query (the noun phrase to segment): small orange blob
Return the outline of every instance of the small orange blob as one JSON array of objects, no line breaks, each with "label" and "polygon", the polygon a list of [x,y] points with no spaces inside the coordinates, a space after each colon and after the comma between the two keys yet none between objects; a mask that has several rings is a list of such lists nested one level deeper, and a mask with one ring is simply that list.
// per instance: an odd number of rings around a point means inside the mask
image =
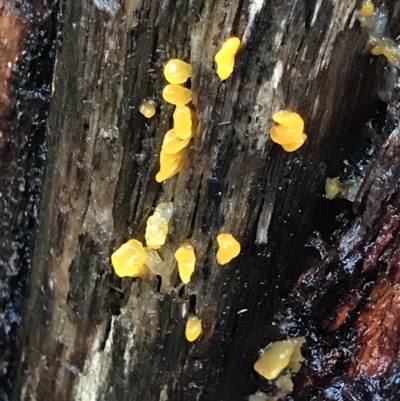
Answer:
[{"label": "small orange blob", "polygon": [[155,114],[156,110],[155,106],[152,102],[148,101],[143,101],[140,106],[139,109],[139,111],[144,117],[149,118],[153,117]]},{"label": "small orange blob", "polygon": [[290,144],[296,141],[302,136],[303,130],[298,127],[290,127],[282,125],[276,125],[271,127],[270,132],[270,136],[273,142],[283,145]]},{"label": "small orange blob", "polygon": [[167,81],[172,84],[183,84],[191,77],[192,69],[191,65],[179,59],[170,59],[164,68],[164,74]]},{"label": "small orange blob", "polygon": [[164,153],[169,154],[173,154],[177,153],[187,146],[191,138],[187,139],[182,139],[176,135],[175,129],[171,129],[165,134],[162,146]]},{"label": "small orange blob", "polygon": [[374,5],[372,1],[368,0],[367,0],[363,2],[361,9],[361,15],[364,17],[369,17],[373,14],[374,10]]},{"label": "small orange blob", "polygon": [[298,113],[287,111],[280,111],[273,114],[272,118],[278,124],[270,128],[270,137],[272,141],[281,145],[286,152],[293,152],[302,146],[307,138],[307,135],[303,133],[304,127],[304,121]]},{"label": "small orange blob", "polygon": [[188,243],[186,243],[179,248],[175,253],[175,258],[178,263],[178,268],[180,277],[183,283],[186,284],[190,282],[191,275],[193,274],[195,267],[195,263],[196,259],[194,249],[192,245]]},{"label": "small orange blob", "polygon": [[235,60],[235,56],[240,47],[241,43],[240,39],[236,37],[232,37],[224,42],[220,50],[216,53],[215,57],[215,61],[217,65],[217,73],[221,80],[226,80],[232,73],[234,68]]},{"label": "small orange blob", "polygon": [[162,95],[164,99],[169,103],[176,105],[184,105],[188,103],[192,100],[192,91],[180,85],[174,84],[168,84],[163,90]]},{"label": "small orange blob", "polygon": [[303,145],[307,138],[307,135],[303,133],[302,133],[300,138],[296,141],[289,144],[282,144],[282,148],[287,152],[291,152],[295,151],[301,147]]},{"label": "small orange blob", "polygon": [[192,117],[190,108],[186,106],[182,105],[177,105],[173,114],[174,128],[176,134],[179,138],[184,139],[189,139],[192,135]]},{"label": "small orange blob", "polygon": [[165,153],[163,149],[161,149],[160,156],[160,169],[156,176],[156,181],[161,182],[169,178],[170,178],[176,174],[181,170],[183,161],[184,149],[178,152],[173,154],[169,154]]},{"label": "small orange blob", "polygon": [[219,247],[216,255],[218,264],[224,265],[230,262],[231,260],[239,255],[241,248],[240,244],[231,234],[224,233],[217,235],[217,240]]},{"label": "small orange blob", "polygon": [[133,239],[124,244],[114,252],[111,256],[111,261],[116,273],[120,277],[136,277],[140,275],[144,267],[146,260],[146,253],[143,246],[141,242]]},{"label": "small orange blob", "polygon": [[202,331],[202,323],[200,319],[196,316],[190,316],[188,319],[185,332],[186,338],[189,342],[192,342],[196,340],[200,335]]}]

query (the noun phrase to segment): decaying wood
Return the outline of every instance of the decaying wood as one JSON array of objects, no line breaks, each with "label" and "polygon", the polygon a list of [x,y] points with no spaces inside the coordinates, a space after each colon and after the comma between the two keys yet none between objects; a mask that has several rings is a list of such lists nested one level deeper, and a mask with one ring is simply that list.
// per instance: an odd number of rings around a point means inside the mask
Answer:
[{"label": "decaying wood", "polygon": [[[319,220],[332,221],[338,210],[322,197],[325,177],[338,175],[343,158],[355,150],[365,111],[374,99],[375,63],[362,53],[365,41],[355,20],[356,1],[291,1],[233,0],[228,3],[209,1],[66,0],[63,9],[62,42],[56,59],[47,137],[48,148],[40,212],[31,266],[29,289],[21,328],[13,400],[39,400],[241,400],[259,388],[260,380],[252,368],[258,350],[276,337],[277,329],[270,326],[283,295],[287,294],[301,272],[317,257],[315,250],[303,247],[314,230],[322,229]],[[173,200],[175,208],[169,239],[162,252],[167,262],[173,264],[173,252],[184,239],[191,238],[199,260],[191,284],[167,293],[157,280],[117,279],[108,261],[112,251],[131,236],[143,240],[146,219],[159,200]],[[163,134],[170,128],[172,108],[163,102],[160,95],[164,83],[162,65],[172,56],[192,61],[193,104],[198,120],[195,136],[187,153],[182,173],[160,186],[154,181]],[[298,110],[304,117],[309,139],[301,151],[289,155],[268,139],[272,111],[283,108]],[[223,40],[234,33],[244,40],[232,78],[221,84],[213,68],[213,57]],[[233,233],[242,243],[243,254],[225,268],[215,262],[216,235],[223,230]],[[188,312],[196,312],[203,321],[203,335],[195,344],[186,343],[183,333]],[[146,121],[138,111],[141,100],[150,97],[159,102],[156,117]]]},{"label": "decaying wood", "polygon": [[57,9],[52,2],[48,1],[43,4],[32,4],[0,0],[0,197],[0,364],[0,400],[8,400],[6,393],[10,392],[12,379],[15,372],[11,363],[16,363],[15,344],[25,286],[29,270],[31,247],[37,221],[37,210],[40,191],[44,156],[45,128],[49,104],[50,86],[55,53],[54,46],[57,29]]},{"label": "decaying wood", "polygon": [[292,292],[288,303],[294,310],[296,324],[290,330],[301,327],[306,331],[309,338],[310,353],[299,381],[298,395],[304,399],[321,400],[372,400],[374,396],[388,401],[397,399],[400,390],[399,373],[399,339],[398,326],[400,319],[399,288],[399,230],[400,190],[399,186],[400,170],[400,116],[398,112],[400,93],[399,89],[389,108],[389,124],[396,127],[389,137],[377,158],[370,167],[354,205],[356,218],[349,231],[323,261],[301,276],[298,284]]}]

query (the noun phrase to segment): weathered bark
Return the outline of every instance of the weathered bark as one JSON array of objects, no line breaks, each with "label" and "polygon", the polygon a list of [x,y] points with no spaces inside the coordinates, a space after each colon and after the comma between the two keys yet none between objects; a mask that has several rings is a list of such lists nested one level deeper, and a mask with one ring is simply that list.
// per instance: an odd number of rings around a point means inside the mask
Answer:
[{"label": "weathered bark", "polygon": [[399,186],[400,170],[400,116],[399,109],[400,92],[399,88],[389,108],[389,124],[396,127],[389,137],[377,158],[370,167],[354,205],[356,217],[352,226],[336,248],[332,249],[324,260],[301,276],[298,284],[291,293],[287,305],[295,317],[289,331],[299,330],[307,334],[309,351],[307,361],[298,380],[297,395],[304,399],[321,400],[372,400],[376,397],[389,401],[398,399],[400,389],[399,338],[398,327],[400,319],[399,290],[399,230],[400,190]]},{"label": "weathered bark", "polygon": [[40,2],[24,3],[0,0],[0,216],[0,385],[0,400],[8,400],[6,393],[10,392],[13,373],[12,362],[16,363],[15,352],[15,343],[26,281],[29,271],[32,241],[37,223],[38,206],[43,168],[46,121],[49,106],[50,90],[55,53],[54,47],[57,30],[57,7],[51,2]]},{"label": "weathered bark", "polygon": [[[40,215],[19,347],[18,379],[14,389],[14,400],[239,400],[256,390],[261,382],[252,368],[258,350],[276,337],[277,329],[271,325],[282,296],[287,294],[301,272],[317,257],[315,250],[303,246],[313,231],[324,229],[321,220],[331,222],[339,209],[321,197],[326,177],[339,174],[343,158],[356,150],[365,111],[374,99],[375,64],[362,54],[365,40],[353,16],[357,1],[347,0],[333,4],[327,0],[285,2],[234,0],[226,4],[214,1],[170,2],[166,1],[66,0],[63,15],[62,45],[57,54],[47,138],[48,148]],[[110,253],[129,237],[143,238],[146,219],[159,200],[173,200],[175,208],[170,235],[162,255],[172,264],[174,250],[185,238],[191,238],[199,258],[191,284],[168,293],[160,291],[158,280],[116,279],[109,262]],[[172,108],[163,102],[160,95],[164,82],[162,71],[163,62],[173,57],[185,58],[193,63],[192,87],[198,124],[181,173],[161,186],[154,181],[163,133],[170,128]],[[295,109],[305,117],[308,142],[295,154],[287,154],[267,138],[272,112],[282,108]],[[223,40],[234,33],[244,40],[232,78],[221,84],[213,68],[213,56]],[[225,268],[215,262],[216,236],[221,230],[233,233],[242,243],[243,254]],[[188,311],[196,312],[203,320],[204,335],[194,344],[186,343],[183,333]],[[140,101],[148,96],[158,100],[158,115],[147,122],[138,112]]]}]

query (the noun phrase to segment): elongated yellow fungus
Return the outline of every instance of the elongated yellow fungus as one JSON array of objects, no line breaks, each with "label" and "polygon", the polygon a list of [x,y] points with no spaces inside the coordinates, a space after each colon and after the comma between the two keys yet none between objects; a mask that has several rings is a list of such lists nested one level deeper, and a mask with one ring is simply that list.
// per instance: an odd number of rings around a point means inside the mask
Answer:
[{"label": "elongated yellow fungus", "polygon": [[139,240],[131,239],[115,251],[111,256],[111,261],[116,273],[120,277],[136,277],[140,275],[144,269],[144,265],[146,261],[146,253],[142,244]]},{"label": "elongated yellow fungus", "polygon": [[162,149],[165,154],[176,154],[187,146],[191,138],[187,139],[182,139],[176,135],[175,129],[171,129],[165,134],[162,146]]},{"label": "elongated yellow fungus", "polygon": [[186,338],[189,342],[192,342],[196,340],[200,335],[202,331],[202,323],[200,319],[196,316],[190,316],[188,319],[186,326],[185,334]]},{"label": "elongated yellow fungus", "polygon": [[155,106],[152,102],[148,101],[143,101],[140,106],[139,109],[139,111],[144,117],[149,118],[153,117],[155,114],[156,110]]},{"label": "elongated yellow fungus", "polygon": [[179,138],[184,139],[189,139],[192,135],[192,117],[190,108],[186,106],[182,105],[177,105],[173,114],[174,128],[176,134]]},{"label": "elongated yellow fungus", "polygon": [[215,57],[215,61],[217,65],[217,74],[221,80],[225,80],[230,77],[233,71],[235,63],[235,56],[239,49],[241,42],[239,38],[235,37],[232,37],[224,42],[220,50],[216,53]]},{"label": "elongated yellow fungus", "polygon": [[371,49],[371,54],[376,56],[381,55],[385,56],[387,58],[388,62],[394,65],[398,65],[400,61],[400,49],[399,45],[395,44],[391,39],[385,39],[387,40],[383,40]]},{"label": "elongated yellow fungus", "polygon": [[184,153],[184,149],[178,152],[173,154],[168,154],[162,149],[160,153],[160,169],[156,176],[156,181],[161,182],[173,176],[179,172],[182,168],[183,159]]},{"label": "elongated yellow fungus", "polygon": [[362,16],[365,17],[370,17],[373,13],[375,8],[373,2],[369,0],[367,0],[362,3],[361,11],[360,9],[360,11]]},{"label": "elongated yellow fungus", "polygon": [[272,116],[273,120],[278,124],[271,127],[270,132],[270,136],[272,141],[281,145],[285,151],[292,152],[298,149],[303,145],[307,138],[307,135],[303,132],[304,128],[304,121],[298,113],[287,111],[279,111]]},{"label": "elongated yellow fungus", "polygon": [[173,202],[162,202],[156,207],[153,215],[148,218],[146,228],[145,236],[146,242],[148,247],[152,249],[158,249],[164,244],[169,230],[168,225],[173,213]]},{"label": "elongated yellow fungus", "polygon": [[222,233],[217,236],[217,240],[219,247],[216,256],[218,264],[224,265],[230,262],[231,260],[239,255],[241,248],[240,243],[230,234],[226,233]]},{"label": "elongated yellow fungus", "polygon": [[261,355],[254,365],[255,371],[268,380],[272,380],[278,377],[282,370],[288,366],[290,359],[290,357],[294,350],[294,344],[289,341],[278,341],[271,344]]},{"label": "elongated yellow fungus", "polygon": [[194,271],[195,267],[195,263],[196,259],[194,249],[192,245],[188,243],[184,243],[175,253],[175,258],[178,263],[178,269],[180,277],[183,283],[186,284],[190,282],[190,279]]},{"label": "elongated yellow fungus", "polygon": [[179,59],[170,59],[164,68],[164,75],[167,81],[171,84],[182,84],[186,82],[191,76],[192,72],[192,68],[190,64],[183,61]]},{"label": "elongated yellow fungus", "polygon": [[163,90],[162,95],[165,101],[172,104],[177,105],[184,105],[188,103],[192,100],[192,94],[191,90],[183,87],[183,86],[175,84],[168,84]]}]

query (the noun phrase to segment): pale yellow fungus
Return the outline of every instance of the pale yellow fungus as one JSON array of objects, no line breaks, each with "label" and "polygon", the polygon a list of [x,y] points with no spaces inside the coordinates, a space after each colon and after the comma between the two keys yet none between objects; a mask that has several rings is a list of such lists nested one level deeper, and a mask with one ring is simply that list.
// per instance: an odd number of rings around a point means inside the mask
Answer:
[{"label": "pale yellow fungus", "polygon": [[173,206],[172,202],[162,202],[156,207],[153,215],[148,218],[146,228],[145,236],[146,242],[148,247],[154,249],[159,249],[163,245],[164,245],[169,228],[168,225],[173,213]]},{"label": "pale yellow fungus", "polygon": [[282,148],[287,152],[291,152],[295,151],[301,147],[303,145],[307,138],[307,135],[303,133],[302,133],[300,138],[298,139],[294,142],[287,144],[282,144]]},{"label": "pale yellow fungus", "polygon": [[200,335],[202,331],[202,323],[200,319],[196,316],[190,316],[188,319],[185,332],[186,338],[189,342],[192,342],[196,340]]},{"label": "pale yellow fungus", "polygon": [[303,362],[305,358],[303,356],[301,352],[301,347],[305,344],[306,340],[303,336],[298,338],[289,338],[288,340],[294,344],[294,349],[291,355],[288,367],[290,368],[291,372],[296,373],[300,370],[302,362]]},{"label": "pale yellow fungus", "polygon": [[[269,380],[273,380],[277,378],[282,371],[287,367],[294,373],[298,372],[304,359],[301,353],[301,348],[305,341],[304,337],[297,338],[288,338],[288,340],[274,342],[265,349],[254,365],[254,368],[260,375]],[[290,386],[291,377],[288,377],[286,381],[282,378],[281,386]]]},{"label": "pale yellow fungus", "polygon": [[373,14],[374,10],[374,5],[372,1],[368,0],[367,0],[362,3],[361,11],[361,15],[364,17],[369,17]]},{"label": "pale yellow fungus", "polygon": [[140,106],[139,109],[139,111],[144,117],[149,118],[153,117],[155,114],[156,110],[155,106],[152,102],[148,101],[143,101]]},{"label": "pale yellow fungus", "polygon": [[191,138],[187,139],[182,139],[176,135],[175,129],[171,129],[165,134],[162,146],[162,150],[163,150],[165,154],[173,154],[177,153],[183,149],[187,146]]},{"label": "pale yellow fungus", "polygon": [[400,47],[392,41],[390,40],[384,40],[386,41],[382,41],[375,46],[371,49],[371,54],[376,56],[378,55],[382,55],[386,57],[389,63],[393,64],[394,65],[398,65],[400,61]]},{"label": "pale yellow fungus", "polygon": [[231,260],[239,255],[241,248],[240,243],[230,234],[226,233],[222,233],[217,236],[217,240],[219,247],[216,256],[218,264],[224,265],[230,262]]},{"label": "pale yellow fungus", "polygon": [[236,37],[232,37],[224,42],[220,50],[216,53],[215,57],[215,61],[217,65],[217,74],[221,80],[225,80],[230,77],[233,71],[235,63],[235,56],[241,44],[240,39]]},{"label": "pale yellow fungus", "polygon": [[170,59],[164,68],[164,74],[167,81],[172,84],[182,84],[186,82],[191,76],[192,72],[192,68],[190,64],[183,61],[179,59]]},{"label": "pale yellow fungus", "polygon": [[194,271],[196,258],[193,246],[188,243],[184,243],[175,253],[175,258],[178,263],[178,268],[180,277],[183,283],[186,284],[190,282],[190,279]]},{"label": "pale yellow fungus", "polygon": [[145,246],[146,257],[147,255],[146,264],[150,270],[156,274],[162,276],[165,274],[167,269],[166,264],[160,256],[156,250],[146,247]]},{"label": "pale yellow fungus", "polygon": [[277,387],[285,392],[289,393],[290,392],[293,390],[293,386],[292,375],[289,373],[285,375],[283,375],[277,378],[275,384]]},{"label": "pale yellow fungus", "polygon": [[335,199],[340,194],[341,188],[341,183],[339,179],[337,178],[329,178],[326,180],[325,189],[325,197],[330,200]]},{"label": "pale yellow fungus", "polygon": [[177,105],[173,114],[174,129],[177,136],[182,139],[189,139],[192,135],[192,117],[190,108],[186,106],[182,105]]},{"label": "pale yellow fungus", "polygon": [[176,174],[181,170],[183,161],[184,149],[178,152],[173,154],[168,154],[162,149],[160,153],[160,169],[155,178],[157,182],[161,182],[169,178],[170,178]]},{"label": "pale yellow fungus", "polygon": [[162,95],[164,99],[169,103],[176,105],[184,105],[188,103],[192,100],[192,94],[191,90],[183,87],[183,86],[175,84],[168,84],[163,90]]},{"label": "pale yellow fungus", "polygon": [[282,370],[288,366],[290,359],[290,357],[293,352],[294,348],[294,344],[289,341],[278,341],[271,344],[261,355],[254,365],[254,368],[260,375],[269,380],[272,380],[278,377]]},{"label": "pale yellow fungus", "polygon": [[146,253],[143,246],[141,242],[137,240],[131,239],[115,251],[111,256],[111,261],[116,273],[120,277],[136,277],[142,274],[145,269],[144,265],[146,261]]},{"label": "pale yellow fungus", "polygon": [[256,392],[256,393],[249,396],[248,401],[278,401],[278,399],[272,396],[268,396],[268,395],[260,391]]}]

